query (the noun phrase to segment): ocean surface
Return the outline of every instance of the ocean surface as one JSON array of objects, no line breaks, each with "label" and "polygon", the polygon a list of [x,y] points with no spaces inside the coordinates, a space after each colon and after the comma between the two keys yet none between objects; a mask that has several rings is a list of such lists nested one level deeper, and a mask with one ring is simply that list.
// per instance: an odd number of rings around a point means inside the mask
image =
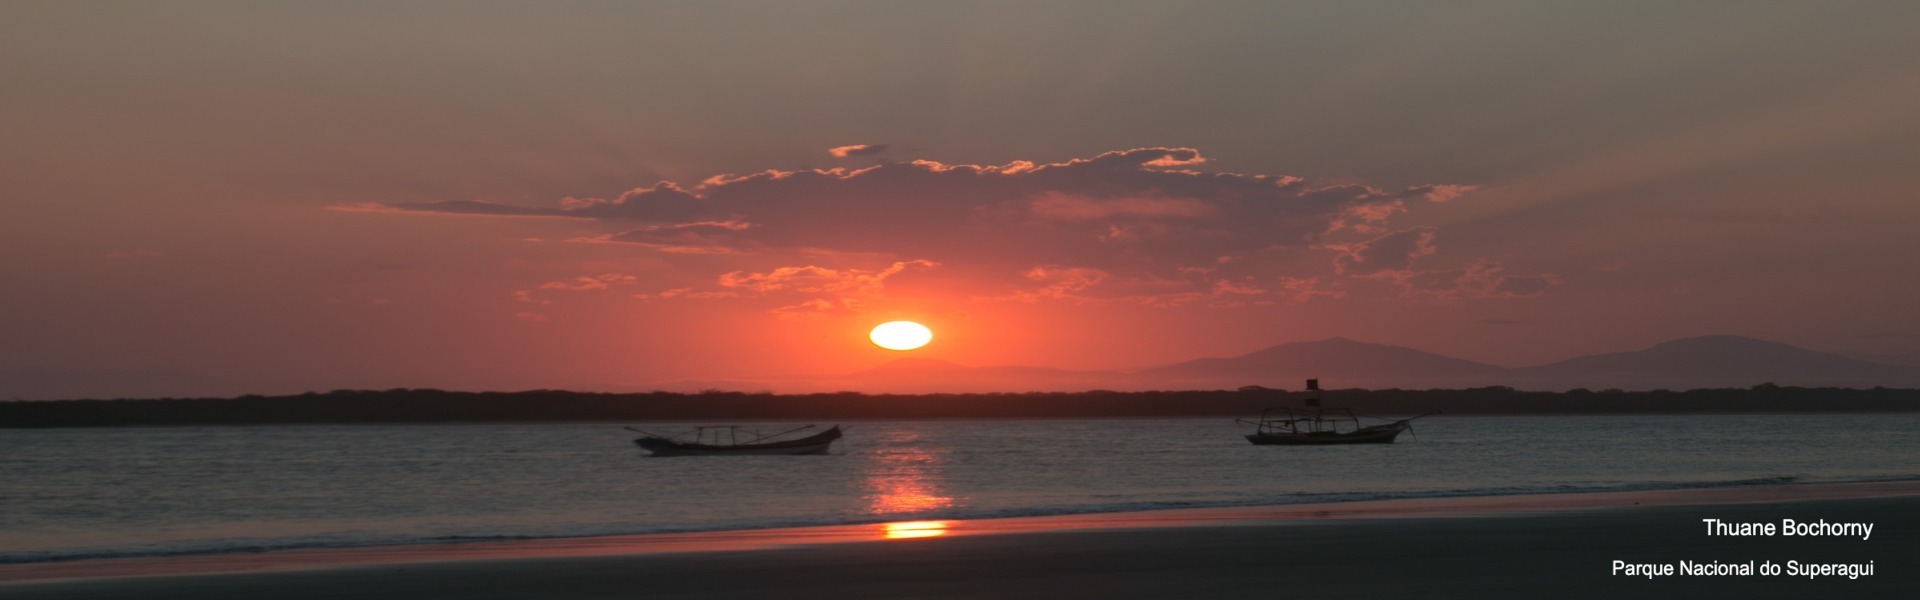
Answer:
[{"label": "ocean surface", "polygon": [[[1249,428],[1224,418],[853,422],[828,456],[700,457],[651,458],[630,442],[635,435],[614,424],[359,425],[0,430],[0,563],[306,548],[740,529],[1422,497],[1684,488],[1800,482],[1920,479],[1920,413],[1862,415],[1436,416],[1418,420],[1414,433],[1391,445],[1308,447],[1253,446],[1241,437]],[[657,432],[686,428],[685,424],[636,424]],[[769,422],[767,432],[796,426]]]}]

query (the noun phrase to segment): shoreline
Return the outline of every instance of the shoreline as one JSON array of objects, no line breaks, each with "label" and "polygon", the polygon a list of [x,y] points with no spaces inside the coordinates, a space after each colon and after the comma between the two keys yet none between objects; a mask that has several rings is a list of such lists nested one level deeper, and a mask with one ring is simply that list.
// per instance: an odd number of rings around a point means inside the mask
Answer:
[{"label": "shoreline", "polygon": [[[1534,488],[1492,493],[1475,490],[1326,494],[1321,498],[1295,502],[1174,506],[1148,506],[1130,504],[1038,510],[1032,514],[916,515],[889,520],[877,515],[845,522],[721,525],[674,530],[534,535],[500,535],[459,538],[425,538],[355,543],[297,545],[143,552],[135,549],[122,554],[75,554],[23,560],[0,560],[0,585],[12,580],[8,569],[34,565],[207,558],[225,556],[308,553],[345,553],[361,550],[437,548],[499,544],[512,544],[535,548],[541,546],[567,546],[591,540],[672,539],[676,538],[775,537],[801,532],[817,532],[822,539],[857,541],[863,533],[890,523],[911,520],[969,524],[964,532],[981,533],[997,529],[991,523],[1037,521],[1104,521],[1119,515],[1191,515],[1200,520],[1233,520],[1264,511],[1327,506],[1344,507],[1370,506],[1374,503],[1415,503],[1442,507],[1454,502],[1491,506],[1499,498],[1602,497],[1614,494],[1686,494],[1720,489],[1747,490],[1769,487],[1845,486],[1912,483],[1920,486],[1920,476],[1890,476],[1803,482],[1800,477],[1767,477],[1738,480],[1666,484],[1646,483],[1601,487],[1564,489]],[[1315,509],[1315,513],[1339,512]],[[1142,519],[1124,519],[1131,523]]]},{"label": "shoreline", "polygon": [[1423,521],[1499,518],[1699,507],[1751,505],[1786,507],[1794,504],[1857,500],[1896,499],[1920,507],[1920,480],[1825,483],[1795,483],[1653,490],[1411,498],[1300,504],[1180,509],[965,520],[900,522],[763,529],[306,549],[261,552],[72,560],[0,565],[0,587],[11,590],[27,586],[100,583],[153,577],[182,578],[244,574],[263,575],[438,565],[477,565],[525,561],[603,559],[758,553],[833,546],[865,546],[974,538],[1040,537],[1103,532],[1129,532],[1150,537],[1160,533],[1272,528],[1314,524],[1349,524],[1387,520]]},{"label": "shoreline", "polygon": [[[1336,396],[1342,405],[1365,414],[1496,414],[1501,415],[1652,414],[1909,413],[1920,411],[1920,388],[1884,387],[1825,388],[1785,387],[1699,387],[1684,390],[1650,389],[1635,391],[1568,389],[1559,392],[1534,389],[1497,386],[1422,389],[1347,389],[1312,391],[1271,388],[1237,389],[1163,389],[1127,391],[1095,389],[1054,392],[877,393],[845,392],[787,393],[572,392],[559,390],[474,392],[427,389],[341,390],[326,393],[222,398],[80,399],[0,402],[0,425],[25,428],[184,425],[309,425],[560,422],[622,423],[668,421],[857,420],[1239,417],[1256,414],[1268,406],[1296,406],[1309,397]],[[460,411],[445,408],[457,399]]]}]

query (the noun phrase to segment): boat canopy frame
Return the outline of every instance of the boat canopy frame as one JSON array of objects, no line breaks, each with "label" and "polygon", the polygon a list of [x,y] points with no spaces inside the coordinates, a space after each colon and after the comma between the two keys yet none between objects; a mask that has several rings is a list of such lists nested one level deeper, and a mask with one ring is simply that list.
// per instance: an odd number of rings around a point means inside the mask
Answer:
[{"label": "boat canopy frame", "polygon": [[[1267,435],[1333,434],[1347,434],[1367,428],[1361,422],[1360,417],[1347,408],[1308,408],[1296,410],[1290,407],[1269,407],[1264,410],[1258,420],[1238,419],[1240,423],[1256,425],[1256,434]],[[1341,424],[1348,424],[1345,429]]]}]

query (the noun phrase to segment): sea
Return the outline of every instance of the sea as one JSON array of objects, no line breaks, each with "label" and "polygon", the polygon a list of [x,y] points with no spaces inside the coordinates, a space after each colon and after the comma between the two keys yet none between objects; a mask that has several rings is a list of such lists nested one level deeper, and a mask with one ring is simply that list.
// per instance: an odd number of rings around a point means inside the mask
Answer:
[{"label": "sea", "polygon": [[[1564,416],[1431,416],[1393,445],[1254,446],[1241,437],[1250,429],[1230,418],[842,422],[847,435],[825,456],[649,457],[619,423],[348,425],[0,429],[0,563],[700,531],[1435,497],[1694,488],[1789,483],[1920,479],[1920,413]],[[643,429],[667,432],[691,427],[684,423],[633,423]],[[769,432],[805,425],[775,422],[752,425]]]}]

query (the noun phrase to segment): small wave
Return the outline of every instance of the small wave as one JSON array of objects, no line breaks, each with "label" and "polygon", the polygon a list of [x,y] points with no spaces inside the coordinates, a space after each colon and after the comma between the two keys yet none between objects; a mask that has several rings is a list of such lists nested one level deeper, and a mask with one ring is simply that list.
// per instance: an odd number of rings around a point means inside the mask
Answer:
[{"label": "small wave", "polygon": [[1775,476],[1768,477],[1733,480],[1721,483],[1720,485],[1706,485],[1698,487],[1727,487],[1757,485],[1770,485],[1787,484],[1799,482],[1803,478],[1796,476]]}]

